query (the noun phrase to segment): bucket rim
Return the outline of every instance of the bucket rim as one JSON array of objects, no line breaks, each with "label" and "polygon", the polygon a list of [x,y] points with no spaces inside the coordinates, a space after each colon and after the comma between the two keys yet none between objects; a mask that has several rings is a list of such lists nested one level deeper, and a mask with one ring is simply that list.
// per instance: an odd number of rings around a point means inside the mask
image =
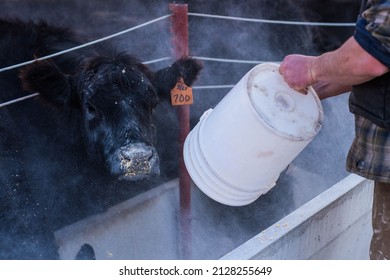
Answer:
[{"label": "bucket rim", "polygon": [[[209,166],[207,160],[204,156],[203,152],[200,148],[198,139],[200,127],[200,123],[198,123],[194,129],[190,132],[185,141],[184,146],[184,162],[192,180],[199,189],[208,197],[219,203],[230,206],[244,206],[253,202],[275,185],[275,182],[269,182],[269,185],[263,187],[256,190],[249,191],[241,188],[226,181]],[[196,152],[192,150],[198,148],[199,150]]]},{"label": "bucket rim", "polygon": [[[306,137],[302,136],[296,136],[289,134],[284,133],[272,125],[263,118],[261,116],[255,108],[253,103],[249,95],[249,81],[251,81],[251,77],[256,75],[261,71],[268,70],[262,68],[269,68],[270,71],[274,71],[279,69],[280,65],[279,63],[271,62],[265,62],[257,65],[252,68],[248,73],[248,77],[246,81],[247,85],[246,93],[248,98],[250,102],[250,106],[257,119],[262,123],[273,133],[279,136],[289,140],[296,141],[308,141],[313,139],[317,135],[321,128],[323,123],[324,117],[323,109],[321,101],[318,96],[313,87],[309,86],[307,89],[307,96],[313,97],[315,103],[318,110],[318,116],[316,120],[316,124],[314,127],[314,132]],[[303,94],[292,89],[290,89],[296,92],[303,95]]]}]

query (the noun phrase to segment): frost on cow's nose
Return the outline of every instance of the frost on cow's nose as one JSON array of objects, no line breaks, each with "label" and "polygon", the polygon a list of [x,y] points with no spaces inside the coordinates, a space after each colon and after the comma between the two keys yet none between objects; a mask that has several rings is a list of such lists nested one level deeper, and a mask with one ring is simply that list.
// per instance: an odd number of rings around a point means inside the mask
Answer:
[{"label": "frost on cow's nose", "polygon": [[160,170],[159,167],[159,158],[155,149],[142,143],[134,143],[121,148],[116,152],[114,157],[111,157],[111,172],[115,175],[122,179],[133,181],[141,180],[146,179],[153,176],[159,175]]}]

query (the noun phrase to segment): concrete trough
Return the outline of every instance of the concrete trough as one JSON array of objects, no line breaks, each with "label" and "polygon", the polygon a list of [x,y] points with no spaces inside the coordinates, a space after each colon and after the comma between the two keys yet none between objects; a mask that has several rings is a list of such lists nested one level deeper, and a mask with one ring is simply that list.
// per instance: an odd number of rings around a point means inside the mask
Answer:
[{"label": "concrete trough", "polygon": [[[350,175],[269,227],[258,233],[240,245],[236,245],[238,241],[227,236],[229,226],[234,227],[234,223],[221,228],[218,219],[205,219],[208,209],[206,197],[193,186],[193,203],[203,207],[194,207],[192,215],[191,258],[198,259],[344,259],[367,259],[369,241],[371,234],[371,220],[372,182],[354,175]],[[179,198],[178,181],[174,180],[113,207],[103,214],[91,217],[62,229],[56,232],[61,259],[74,259],[82,244],[90,244],[94,249],[97,259],[181,259],[180,246],[179,210],[175,207]],[[216,239],[212,238],[209,231],[212,226],[217,233]],[[206,248],[215,246],[211,253]]]},{"label": "concrete trough", "polygon": [[371,215],[373,182],[354,175],[350,175],[279,221],[221,258],[224,259],[349,259],[368,259],[370,238],[372,234],[371,221]]}]

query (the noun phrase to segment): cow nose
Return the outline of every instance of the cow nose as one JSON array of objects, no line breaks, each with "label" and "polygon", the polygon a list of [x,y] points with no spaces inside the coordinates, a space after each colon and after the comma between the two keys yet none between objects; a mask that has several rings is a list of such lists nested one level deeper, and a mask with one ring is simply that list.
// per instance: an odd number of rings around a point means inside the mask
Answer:
[{"label": "cow nose", "polygon": [[159,159],[156,150],[152,147],[142,143],[135,143],[122,148],[119,154],[120,168],[122,173],[120,177],[123,179],[132,180],[134,181],[144,179],[151,176],[158,175],[159,173]]},{"label": "cow nose", "polygon": [[137,161],[148,161],[153,157],[154,153],[152,148],[150,147],[145,147],[137,148],[131,147],[130,149],[126,149],[121,152],[121,156],[126,160],[132,161],[136,160]]}]

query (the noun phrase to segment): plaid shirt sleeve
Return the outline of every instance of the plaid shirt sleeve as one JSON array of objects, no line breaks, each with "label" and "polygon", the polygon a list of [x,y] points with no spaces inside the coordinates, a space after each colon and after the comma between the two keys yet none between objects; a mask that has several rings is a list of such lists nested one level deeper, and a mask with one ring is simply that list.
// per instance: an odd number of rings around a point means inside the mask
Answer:
[{"label": "plaid shirt sleeve", "polygon": [[390,67],[390,0],[372,0],[367,3],[366,9],[359,18],[356,25],[356,31],[354,36],[357,42],[369,53],[388,67]]}]

